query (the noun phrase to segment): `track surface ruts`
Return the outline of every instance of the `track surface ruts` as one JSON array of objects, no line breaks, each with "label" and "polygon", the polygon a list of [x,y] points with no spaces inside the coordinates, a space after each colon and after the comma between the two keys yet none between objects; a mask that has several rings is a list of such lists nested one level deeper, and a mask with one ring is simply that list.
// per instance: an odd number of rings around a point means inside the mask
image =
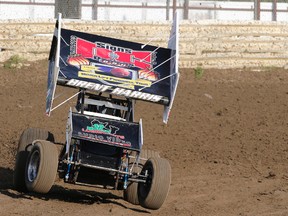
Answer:
[{"label": "track surface ruts", "polygon": [[[49,118],[44,115],[45,107],[47,63],[41,60],[21,69],[9,70],[0,67],[0,216],[13,215],[28,215],[32,216],[45,215],[118,215],[157,215],[161,216],[174,215],[217,216],[238,215],[244,216],[288,215],[288,144],[288,72],[282,69],[272,68],[264,68],[260,70],[205,70],[202,79],[195,79],[193,69],[181,69],[180,85],[168,125],[163,125],[161,120],[162,110],[161,106],[141,102],[137,103],[136,116],[144,119],[144,146],[149,149],[154,149],[170,161],[172,168],[172,184],[168,198],[160,210],[152,211],[125,202],[122,198],[122,193],[104,190],[64,184],[58,180],[51,192],[45,195],[19,193],[13,189],[12,180],[15,154],[20,133],[27,127],[43,127],[54,133],[57,141],[64,142],[68,104],[58,109]],[[60,98],[68,98],[72,91],[61,94]]]}]

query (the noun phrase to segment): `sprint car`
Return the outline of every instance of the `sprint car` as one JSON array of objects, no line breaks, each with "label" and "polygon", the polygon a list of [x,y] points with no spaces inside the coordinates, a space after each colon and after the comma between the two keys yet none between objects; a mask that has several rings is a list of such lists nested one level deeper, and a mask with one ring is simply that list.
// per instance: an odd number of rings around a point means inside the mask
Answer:
[{"label": "sprint car", "polygon": [[171,168],[168,160],[161,158],[158,152],[143,148],[143,139],[142,120],[135,122],[134,115],[135,101],[140,100],[164,105],[163,122],[167,123],[175,95],[179,78],[178,69],[178,36],[177,15],[173,23],[167,48],[157,47],[146,44],[141,44],[61,28],[61,15],[59,15],[56,25],[49,58],[48,83],[46,102],[46,113],[49,117],[51,112],[62,104],[52,107],[55,96],[56,86],[61,85],[66,87],[78,89],[77,93],[63,102],[76,98],[75,106],[69,109],[66,127],[66,141],[59,153],[55,143],[54,134],[46,130],[38,128],[29,128],[23,131],[19,141],[14,172],[14,184],[16,189],[20,191],[27,191],[45,194],[49,192],[53,185],[57,176],[66,183],[99,187],[114,190],[123,190],[123,196],[126,201],[136,205],[140,204],[142,207],[155,210],[162,206],[168,194],[171,181]]}]

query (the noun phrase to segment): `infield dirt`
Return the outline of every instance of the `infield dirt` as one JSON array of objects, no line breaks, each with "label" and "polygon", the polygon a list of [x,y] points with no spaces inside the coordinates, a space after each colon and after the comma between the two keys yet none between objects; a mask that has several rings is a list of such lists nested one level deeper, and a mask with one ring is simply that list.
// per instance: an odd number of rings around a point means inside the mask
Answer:
[{"label": "infield dirt", "polygon": [[[288,215],[288,132],[288,70],[273,68],[221,70],[215,69],[204,70],[202,78],[195,78],[193,69],[181,69],[180,83],[168,126],[162,124],[162,106],[138,101],[136,109],[136,119],[143,118],[144,136],[144,148],[159,151],[161,156],[168,159],[172,167],[172,183],[168,197],[161,209],[154,211],[130,204],[123,200],[121,192],[69,185],[57,180],[49,194],[20,193],[13,189],[12,179],[15,157],[19,137],[26,127],[40,127],[51,131],[59,142],[64,142],[68,108],[74,104],[73,100],[53,112],[51,117],[45,116],[46,83],[48,66],[46,61],[39,61],[18,69],[10,69],[0,68],[0,216],[17,215],[70,215],[161,215],[229,216],[239,215],[243,216]],[[70,96],[74,90],[65,91],[60,88],[60,95],[55,103]]]}]

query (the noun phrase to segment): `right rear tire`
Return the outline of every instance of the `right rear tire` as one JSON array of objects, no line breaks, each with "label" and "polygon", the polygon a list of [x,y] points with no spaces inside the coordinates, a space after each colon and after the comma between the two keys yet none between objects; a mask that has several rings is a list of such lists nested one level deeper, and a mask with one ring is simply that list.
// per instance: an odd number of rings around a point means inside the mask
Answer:
[{"label": "right rear tire", "polygon": [[145,183],[138,183],[138,198],[141,206],[149,209],[156,210],[160,208],[163,204],[168,194],[170,186],[171,180],[171,168],[169,163],[166,159],[154,157],[151,157],[145,164],[141,172],[142,175],[145,175],[146,172],[148,175]]},{"label": "right rear tire", "polygon": [[[124,200],[125,200],[135,205],[139,205],[138,192],[138,183],[136,182],[130,182],[128,185],[126,190],[124,190]],[[144,159],[148,159],[147,160],[152,157],[156,157],[160,158],[160,156],[158,152],[151,150],[143,149],[140,154],[140,158],[144,158],[142,159],[140,159],[138,166],[134,166],[133,171],[135,173],[140,173],[143,167],[146,162],[146,160],[142,160]],[[135,160],[132,160],[131,165],[133,164]]]},{"label": "right rear tire", "polygon": [[53,142],[54,142],[54,138],[53,134],[45,130],[38,128],[29,128],[25,130],[24,130],[19,140],[18,147],[18,151],[17,151],[15,164],[13,178],[13,183],[16,190],[23,192],[27,191],[27,188],[25,182],[25,172],[26,162],[28,158],[29,153],[31,150],[32,143],[33,141],[38,139],[43,140],[47,140]]}]

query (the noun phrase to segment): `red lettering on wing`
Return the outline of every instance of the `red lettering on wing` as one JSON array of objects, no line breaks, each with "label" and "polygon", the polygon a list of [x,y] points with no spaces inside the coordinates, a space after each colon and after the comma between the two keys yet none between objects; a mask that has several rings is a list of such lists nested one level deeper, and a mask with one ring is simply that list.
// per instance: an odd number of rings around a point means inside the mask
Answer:
[{"label": "red lettering on wing", "polygon": [[80,38],[77,38],[76,41],[76,54],[81,55],[86,58],[93,58],[94,54],[93,56],[93,49],[95,48],[95,44],[91,42],[84,40]]},{"label": "red lettering on wing", "polygon": [[125,63],[128,65],[132,65],[141,69],[148,69],[152,68],[154,60],[154,57],[152,56],[152,52],[148,51],[132,51],[132,53],[131,54],[126,52],[115,51],[115,52],[109,49],[101,47],[97,47],[96,43],[91,42],[77,37],[76,42],[76,54],[81,56],[85,58],[98,58],[107,60],[121,63]]}]

